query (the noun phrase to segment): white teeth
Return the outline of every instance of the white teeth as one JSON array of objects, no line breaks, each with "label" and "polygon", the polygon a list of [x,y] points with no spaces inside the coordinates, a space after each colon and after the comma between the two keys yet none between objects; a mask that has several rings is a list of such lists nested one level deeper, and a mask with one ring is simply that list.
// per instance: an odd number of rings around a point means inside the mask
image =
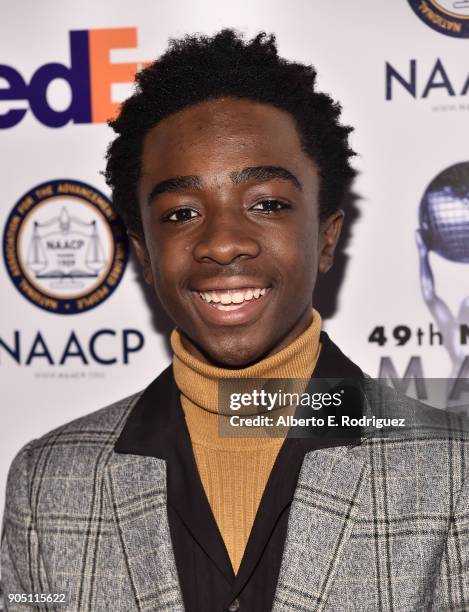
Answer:
[{"label": "white teeth", "polygon": [[244,296],[242,292],[237,292],[231,296],[231,299],[232,303],[237,304],[239,304],[243,302],[244,300]]},{"label": "white teeth", "polygon": [[[206,291],[197,293],[201,299],[207,303],[212,303],[223,310],[231,310],[240,306],[243,302],[250,301],[253,299],[258,299],[266,294],[268,288],[247,288],[249,289],[231,290],[226,290],[226,292]],[[233,305],[237,305],[232,308],[230,307]]]}]

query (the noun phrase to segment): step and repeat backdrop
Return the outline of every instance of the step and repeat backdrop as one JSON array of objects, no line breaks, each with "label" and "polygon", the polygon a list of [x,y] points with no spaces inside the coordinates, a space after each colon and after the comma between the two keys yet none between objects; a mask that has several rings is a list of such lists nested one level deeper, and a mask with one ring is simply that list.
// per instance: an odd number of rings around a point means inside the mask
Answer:
[{"label": "step and repeat backdrop", "polygon": [[169,38],[196,32],[213,33],[223,27],[233,27],[251,36],[262,30],[276,33],[280,53],[285,57],[317,66],[319,88],[342,102],[344,122],[355,127],[352,143],[358,175],[349,198],[349,222],[335,272],[321,284],[317,301],[327,330],[345,353],[371,375],[384,377],[405,388],[407,379],[419,379],[417,393],[425,399],[425,378],[450,378],[455,382],[441,406],[465,411],[469,397],[469,0],[322,1],[318,0],[241,0],[237,2],[144,0],[138,2],[25,0],[20,3],[3,3],[0,36],[1,237],[0,398],[0,507],[2,507],[7,468],[20,446],[55,427],[145,387],[170,361],[168,342],[169,320],[144,285],[128,247],[125,232],[113,211],[103,176],[105,150],[113,134],[106,123],[130,91],[134,72],[164,51]]}]

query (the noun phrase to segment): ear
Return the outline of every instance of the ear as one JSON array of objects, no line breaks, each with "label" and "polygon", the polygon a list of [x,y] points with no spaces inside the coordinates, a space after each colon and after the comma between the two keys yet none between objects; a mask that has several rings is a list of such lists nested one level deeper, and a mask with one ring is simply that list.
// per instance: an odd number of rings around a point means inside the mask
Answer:
[{"label": "ear", "polygon": [[150,259],[147,248],[145,242],[144,236],[132,231],[128,231],[128,236],[137,257],[142,268],[144,278],[146,283],[153,286],[154,282],[153,275],[151,267]]},{"label": "ear", "polygon": [[320,273],[325,273],[332,267],[335,249],[339,239],[344,219],[344,211],[340,209],[320,223],[319,258],[319,264],[318,268]]}]

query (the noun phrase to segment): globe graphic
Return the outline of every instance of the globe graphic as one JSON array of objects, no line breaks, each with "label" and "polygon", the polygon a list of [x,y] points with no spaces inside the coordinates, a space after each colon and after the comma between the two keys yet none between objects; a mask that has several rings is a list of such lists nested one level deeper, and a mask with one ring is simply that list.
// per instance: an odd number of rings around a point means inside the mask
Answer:
[{"label": "globe graphic", "polygon": [[461,263],[469,263],[469,162],[464,162],[450,167],[437,176],[428,187],[421,201],[419,212],[420,228],[427,247],[448,260]]}]

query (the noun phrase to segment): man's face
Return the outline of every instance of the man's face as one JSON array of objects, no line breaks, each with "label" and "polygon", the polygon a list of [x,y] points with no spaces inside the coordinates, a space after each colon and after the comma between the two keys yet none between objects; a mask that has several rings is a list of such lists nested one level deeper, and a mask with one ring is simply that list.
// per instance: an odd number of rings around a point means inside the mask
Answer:
[{"label": "man's face", "polygon": [[316,164],[303,152],[294,120],[290,114],[274,107],[242,99],[222,98],[195,105],[166,118],[149,131],[144,142],[139,194],[144,236],[130,235],[143,266],[146,280],[153,285],[161,302],[184,336],[185,347],[199,359],[228,367],[242,367],[280,350],[305,330],[311,321],[312,296],[318,269],[325,271],[330,267],[334,248],[340,232],[342,213],[338,212],[320,225],[318,214],[319,173]]}]

